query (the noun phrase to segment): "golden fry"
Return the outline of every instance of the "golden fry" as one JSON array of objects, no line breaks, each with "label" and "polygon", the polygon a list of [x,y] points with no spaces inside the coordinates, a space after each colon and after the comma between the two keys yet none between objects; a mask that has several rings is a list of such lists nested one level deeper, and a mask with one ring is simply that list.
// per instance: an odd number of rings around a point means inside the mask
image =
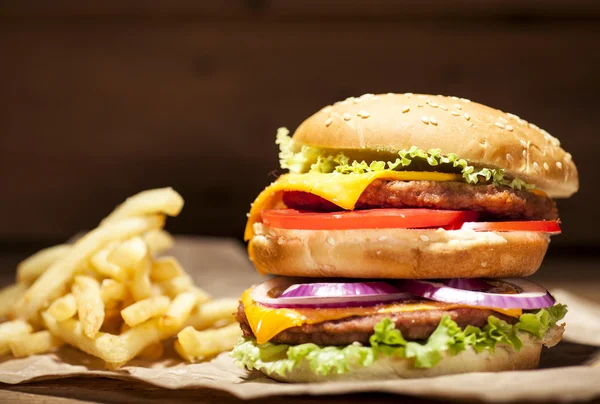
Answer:
[{"label": "golden fry", "polygon": [[168,281],[185,274],[185,272],[176,258],[171,256],[162,257],[155,259],[152,265],[150,276],[152,281],[159,282]]},{"label": "golden fry", "polygon": [[198,331],[191,327],[187,327],[178,334],[176,348],[177,352],[187,361],[193,362],[213,357],[222,352],[231,350],[235,346],[242,334],[241,330],[238,324],[231,324],[222,328],[212,330]]},{"label": "golden fry", "polygon": [[165,294],[172,298],[176,297],[178,294],[189,291],[193,288],[194,284],[192,278],[188,274],[184,274],[170,280],[162,282],[159,284]]},{"label": "golden fry", "polygon": [[105,313],[104,310],[104,304],[101,295],[100,285],[95,279],[87,276],[76,276],[73,291],[77,305],[78,316],[83,328],[84,334],[92,339],[100,329],[104,320]]},{"label": "golden fry", "polygon": [[93,254],[112,242],[130,238],[150,230],[162,227],[164,223],[164,216],[156,215],[152,216],[137,217],[126,219],[92,230],[76,242],[67,256],[62,260],[51,265],[33,284],[16,304],[15,313],[18,318],[27,319],[35,317],[42,307],[46,304],[71,280],[76,269]]},{"label": "golden fry", "polygon": [[143,238],[146,243],[148,248],[151,255],[156,255],[161,253],[169,249],[173,246],[174,242],[173,237],[169,233],[164,230],[160,229],[155,229],[157,230],[152,230],[144,234]]},{"label": "golden fry", "polygon": [[22,320],[15,320],[0,324],[0,356],[4,355],[10,352],[9,343],[15,339],[19,339],[19,338],[32,332],[32,328],[30,324]]},{"label": "golden fry", "polygon": [[32,284],[35,280],[55,262],[65,258],[71,249],[71,246],[66,244],[63,244],[43,249],[30,256],[17,265],[17,281],[28,285]]},{"label": "golden fry", "polygon": [[58,321],[63,321],[68,319],[74,317],[77,312],[77,306],[75,296],[70,293],[55,300],[50,306],[47,311],[52,316]]},{"label": "golden fry", "polygon": [[17,283],[6,287],[0,290],[0,319],[8,316],[15,301],[19,300],[25,293],[27,289],[26,285],[21,283]]},{"label": "golden fry", "polygon": [[136,302],[152,296],[153,290],[149,276],[151,265],[150,257],[147,255],[139,261],[133,269],[133,278],[129,285],[131,294]]},{"label": "golden fry", "polygon": [[180,327],[186,322],[197,303],[198,299],[196,294],[192,292],[186,292],[178,295],[173,301],[166,312],[161,319],[162,323],[161,324],[167,327]]},{"label": "golden fry", "polygon": [[177,216],[183,207],[184,201],[180,194],[179,194],[171,188],[162,188],[143,191],[129,198],[115,209],[112,213],[103,220],[100,225],[104,226],[127,218],[161,213],[170,216]]},{"label": "golden fry", "polygon": [[121,311],[121,315],[127,325],[133,327],[142,323],[150,319],[151,318],[160,316],[167,312],[169,308],[170,300],[165,296],[159,296],[155,297],[151,297],[137,302],[126,308]]},{"label": "golden fry", "polygon": [[23,357],[50,352],[55,350],[64,344],[64,342],[46,330],[30,334],[23,335],[18,338],[13,340],[9,344],[12,355],[18,358]]},{"label": "golden fry", "polygon": [[127,289],[124,284],[116,281],[112,279],[103,279],[101,286],[101,297],[106,307],[110,306],[112,307],[122,301],[127,297]]},{"label": "golden fry", "polygon": [[160,341],[159,343],[155,343],[148,346],[139,353],[137,357],[144,360],[155,361],[159,360],[163,356],[164,350],[163,344]]},{"label": "golden fry", "polygon": [[108,260],[108,257],[115,245],[111,245],[104,248],[94,254],[90,260],[92,265],[93,269],[100,274],[113,279],[120,282],[125,282],[128,276],[128,272],[127,269],[113,263]]},{"label": "golden fry", "polygon": [[236,312],[239,302],[237,299],[229,298],[223,298],[210,301],[198,306],[197,309],[192,311],[191,315],[187,321],[185,326],[191,326],[198,330],[204,330],[218,324],[222,325],[231,323],[235,321],[234,313]]},{"label": "golden fry", "polygon": [[148,255],[148,249],[141,237],[135,237],[131,239],[115,245],[115,246],[110,252],[107,258],[109,262],[122,268],[131,269],[135,267],[139,261]]}]

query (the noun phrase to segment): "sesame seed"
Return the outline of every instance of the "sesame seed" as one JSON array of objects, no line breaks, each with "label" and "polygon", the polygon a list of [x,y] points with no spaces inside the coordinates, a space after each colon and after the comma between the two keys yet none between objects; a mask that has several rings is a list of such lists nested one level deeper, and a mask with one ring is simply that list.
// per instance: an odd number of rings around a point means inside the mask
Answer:
[{"label": "sesame seed", "polygon": [[513,159],[511,154],[507,153],[506,156],[506,160],[509,162],[511,162]]},{"label": "sesame seed", "polygon": [[547,172],[550,168],[547,162],[544,162],[543,165],[544,168]]},{"label": "sesame seed", "polygon": [[372,101],[377,100],[380,98],[377,96],[373,96],[371,99]]},{"label": "sesame seed", "polygon": [[277,241],[277,244],[280,245],[284,244],[285,240],[283,237],[279,237]]},{"label": "sesame seed", "polygon": [[471,118],[469,114],[465,112],[464,115],[463,115],[466,120],[470,120],[470,118]]},{"label": "sesame seed", "polygon": [[370,115],[370,113],[369,112],[365,110],[362,110],[357,113],[358,116],[364,119],[368,118]]},{"label": "sesame seed", "polygon": [[439,107],[438,106],[438,104],[429,100],[428,99],[426,103],[432,107],[435,108]]},{"label": "sesame seed", "polygon": [[498,117],[499,121],[503,123],[507,123],[507,120],[503,117],[499,117],[499,119]]},{"label": "sesame seed", "polygon": [[445,105],[440,104],[439,106],[440,108],[441,109],[445,111],[449,110],[448,109]]},{"label": "sesame seed", "polygon": [[343,114],[343,118],[345,121],[349,121],[351,118],[350,114],[349,113],[345,113]]},{"label": "sesame seed", "polygon": [[566,153],[565,158],[566,161],[570,161],[572,159],[572,155],[570,153]]},{"label": "sesame seed", "polygon": [[361,94],[360,98],[363,99],[369,98],[374,96],[374,94],[370,93],[366,93],[362,95]]},{"label": "sesame seed", "polygon": [[527,142],[525,140],[521,139],[520,142],[520,143],[523,147],[527,147]]},{"label": "sesame seed", "polygon": [[333,121],[331,117],[329,118],[325,121],[325,124],[327,127],[330,126]]},{"label": "sesame seed", "polygon": [[505,129],[512,132],[513,131],[513,127],[511,125],[507,125],[506,124]]},{"label": "sesame seed", "polygon": [[451,111],[451,115],[456,116],[460,116],[460,112],[456,111]]},{"label": "sesame seed", "polygon": [[427,97],[425,95],[421,94],[417,95],[417,97],[421,99],[425,99]]},{"label": "sesame seed", "polygon": [[332,106],[329,105],[329,106],[324,107],[322,110],[322,112],[330,112],[332,110]]},{"label": "sesame seed", "polygon": [[466,103],[470,103],[471,101],[468,99],[464,98],[460,98],[460,100]]},{"label": "sesame seed", "polygon": [[405,113],[410,111],[410,107],[409,106],[405,106],[402,108],[402,112]]},{"label": "sesame seed", "polygon": [[459,104],[454,104],[454,107],[458,109],[458,110],[462,110],[462,106]]},{"label": "sesame seed", "polygon": [[459,98],[455,96],[454,96],[449,97],[453,100],[459,100]]},{"label": "sesame seed", "polygon": [[486,267],[487,266],[487,262],[483,261],[482,260],[481,265],[482,267]]},{"label": "sesame seed", "polygon": [[556,165],[559,170],[562,170],[562,163],[559,161],[558,162],[557,160]]},{"label": "sesame seed", "polygon": [[533,166],[535,170],[535,171],[539,171],[540,167],[539,169],[539,164],[537,162],[533,162]]},{"label": "sesame seed", "polygon": [[495,122],[495,126],[499,127],[500,128],[504,129],[504,124],[503,124],[499,122]]},{"label": "sesame seed", "polygon": [[335,245],[335,240],[330,236],[328,236],[327,239],[327,243],[331,245]]},{"label": "sesame seed", "polygon": [[527,158],[527,151],[525,148],[522,152],[523,157],[526,158]]},{"label": "sesame seed", "polygon": [[436,118],[432,116],[433,117],[429,117],[429,119],[430,123],[436,126],[438,125],[438,122]]},{"label": "sesame seed", "polygon": [[357,104],[363,99],[359,98],[353,98],[352,101],[354,104]]},{"label": "sesame seed", "polygon": [[516,115],[511,113],[507,113],[507,117],[508,116],[514,119],[520,119],[519,116]]},{"label": "sesame seed", "polygon": [[425,104],[418,104],[418,108],[419,106],[420,108],[425,106],[423,105]]},{"label": "sesame seed", "polygon": [[532,123],[529,123],[529,127],[534,128],[532,129],[540,130],[538,126]]},{"label": "sesame seed", "polygon": [[413,95],[413,93],[408,92],[404,94],[405,96],[409,97]]},{"label": "sesame seed", "polygon": [[420,235],[420,237],[419,237],[422,241],[426,242],[429,241],[429,237],[425,235]]},{"label": "sesame seed", "polygon": [[385,236],[380,236],[379,238],[378,236],[378,241],[384,241],[388,238]]},{"label": "sesame seed", "polygon": [[421,119],[423,123],[428,124],[429,124],[429,118],[426,116],[422,116]]},{"label": "sesame seed", "polygon": [[522,124],[527,124],[527,121],[524,120],[520,118],[517,118],[518,123],[524,125]]},{"label": "sesame seed", "polygon": [[477,128],[477,125],[473,124],[472,125],[473,128]]},{"label": "sesame seed", "polygon": [[389,96],[393,96],[395,94],[390,92],[385,95]]},{"label": "sesame seed", "polygon": [[246,217],[250,218],[248,217],[250,217],[250,213],[246,213]]}]

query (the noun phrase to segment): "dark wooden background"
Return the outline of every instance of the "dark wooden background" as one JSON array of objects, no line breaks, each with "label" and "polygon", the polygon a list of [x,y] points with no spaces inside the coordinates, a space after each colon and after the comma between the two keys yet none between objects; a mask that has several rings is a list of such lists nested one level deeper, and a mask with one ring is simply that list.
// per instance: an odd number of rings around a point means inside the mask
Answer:
[{"label": "dark wooden background", "polygon": [[597,174],[600,154],[600,2],[594,1],[394,1],[345,1],[259,0],[206,2],[198,1],[4,1],[0,1],[0,250],[59,241],[80,230],[93,226],[126,196],[145,188],[171,185],[183,194],[187,204],[182,215],[168,224],[176,232],[240,237],[249,205],[259,191],[276,176],[278,166],[274,138],[277,126],[296,127],[302,120],[327,103],[367,92],[420,92],[463,96],[521,115],[559,137],[576,162],[581,173],[581,191],[573,198],[559,203],[565,234],[552,240],[555,253],[595,251],[600,245]]}]

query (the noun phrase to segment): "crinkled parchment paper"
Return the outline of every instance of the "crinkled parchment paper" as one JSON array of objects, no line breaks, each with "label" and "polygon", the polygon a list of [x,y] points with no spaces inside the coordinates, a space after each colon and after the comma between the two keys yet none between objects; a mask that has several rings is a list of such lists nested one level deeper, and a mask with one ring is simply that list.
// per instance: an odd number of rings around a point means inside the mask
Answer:
[{"label": "crinkled parchment paper", "polygon": [[[319,384],[286,384],[270,380],[255,372],[251,373],[237,367],[227,354],[222,354],[210,362],[195,364],[183,364],[172,351],[167,349],[166,359],[158,363],[134,360],[119,371],[105,371],[101,361],[68,347],[62,348],[59,352],[22,359],[0,358],[0,383],[14,384],[35,380],[63,378],[82,375],[124,379],[135,379],[170,389],[207,387],[226,391],[241,398],[304,394],[321,395],[376,391],[426,397],[481,400],[490,402],[513,401],[544,401],[548,400],[575,401],[600,397],[600,306],[564,290],[554,290],[553,294],[561,302],[569,305],[570,310],[565,320],[568,324],[563,342],[553,349],[543,351],[540,370],[493,373],[476,373],[438,377],[433,379],[390,380],[357,382],[335,382]],[[179,238],[175,253],[200,285],[220,296],[236,296],[245,287],[260,280],[248,263],[243,250],[236,242],[224,240]]]}]

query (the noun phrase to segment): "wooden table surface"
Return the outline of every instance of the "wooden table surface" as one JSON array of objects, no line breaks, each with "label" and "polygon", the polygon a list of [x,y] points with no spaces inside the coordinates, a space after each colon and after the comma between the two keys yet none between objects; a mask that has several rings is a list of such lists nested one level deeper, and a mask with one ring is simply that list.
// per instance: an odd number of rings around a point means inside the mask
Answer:
[{"label": "wooden table surface", "polygon": [[[227,403],[262,403],[266,402],[281,403],[306,403],[311,402],[344,403],[348,402],[365,403],[375,402],[388,403],[423,403],[432,404],[441,401],[418,399],[414,397],[375,393],[354,394],[341,396],[291,396],[242,401],[227,393],[209,389],[197,389],[172,391],[137,382],[107,379],[78,377],[74,378],[50,381],[42,381],[16,385],[0,384],[0,403],[69,403],[92,402],[119,403]],[[174,251],[188,270],[199,265],[192,260],[199,255],[211,256],[208,262],[204,261],[196,271],[192,271],[197,283],[212,291],[218,291],[217,295],[236,295],[246,284],[234,279],[223,278],[222,273],[232,266],[246,266],[249,271],[253,271],[236,242],[184,238],[178,239],[179,247]],[[581,296],[600,302],[600,260],[594,257],[580,258],[576,260],[570,257],[552,257],[547,259],[542,268],[533,278],[550,289],[558,287],[577,293]],[[0,253],[0,286],[9,283],[13,278],[12,269],[24,255],[11,253]],[[585,356],[588,349],[584,346],[573,344],[569,348],[569,354],[574,358]]]}]

